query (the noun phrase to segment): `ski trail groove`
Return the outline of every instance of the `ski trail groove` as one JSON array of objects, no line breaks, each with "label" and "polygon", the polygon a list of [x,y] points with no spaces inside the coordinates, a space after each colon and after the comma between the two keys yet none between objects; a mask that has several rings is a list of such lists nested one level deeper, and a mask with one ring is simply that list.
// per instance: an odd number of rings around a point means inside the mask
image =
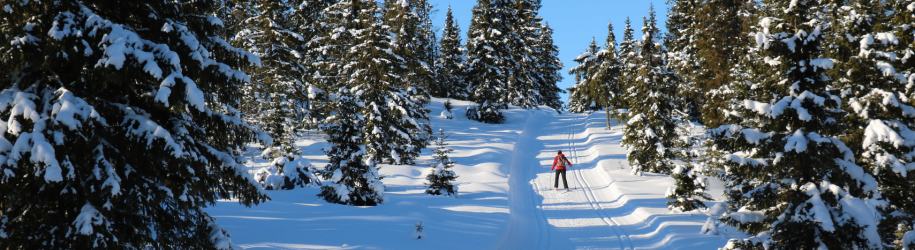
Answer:
[{"label": "ski trail groove", "polygon": [[[544,203],[540,202],[537,202],[537,196],[542,194],[540,193],[541,188],[536,181],[531,181],[534,192],[531,192],[532,200],[535,204],[535,211],[541,219],[537,221],[540,231],[540,244],[538,245],[538,249],[548,249],[550,242],[549,232],[549,228],[546,224],[547,222],[547,218],[542,209]],[[535,178],[536,180],[536,174],[534,174]]]},{"label": "ski trail groove", "polygon": [[[534,121],[543,117],[529,110],[527,119],[512,151],[509,173],[509,193],[508,197],[510,212],[508,225],[496,249],[540,249],[544,244],[548,244],[548,236],[537,240],[532,240],[528,237],[549,235],[546,228],[548,223],[536,200],[537,193],[532,190],[531,175],[537,176],[532,171],[531,165],[539,165],[536,160],[536,155],[531,155],[530,150],[524,147],[535,145],[539,128]],[[536,222],[531,222],[532,217],[536,218]]]},{"label": "ski trail groove", "polygon": [[604,210],[605,208],[602,206],[594,193],[595,192],[591,185],[581,173],[583,170],[580,163],[578,149],[574,140],[575,130],[575,126],[581,124],[581,120],[574,120],[570,123],[569,130],[569,142],[570,152],[575,160],[575,164],[579,166],[578,170],[571,171],[573,175],[589,202],[592,208],[602,220],[611,230],[618,240],[620,249],[634,249],[629,238],[625,233],[621,233],[622,229]]}]

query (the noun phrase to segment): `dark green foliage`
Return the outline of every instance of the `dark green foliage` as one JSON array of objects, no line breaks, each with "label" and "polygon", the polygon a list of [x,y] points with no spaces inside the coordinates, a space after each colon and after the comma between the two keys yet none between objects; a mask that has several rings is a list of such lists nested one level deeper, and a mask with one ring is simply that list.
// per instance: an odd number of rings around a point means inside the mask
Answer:
[{"label": "dark green foliage", "polygon": [[[304,19],[316,17],[297,8],[287,1],[262,1],[242,2],[241,6],[246,10],[241,15],[241,23],[237,26],[240,31],[232,38],[232,43],[259,56],[262,62],[262,67],[252,67],[251,82],[242,88],[243,100],[240,108],[244,115],[245,121],[260,128],[274,138],[273,144],[265,145],[263,157],[274,164],[267,169],[272,171],[259,174],[258,181],[264,185],[268,175],[284,175],[282,163],[297,159],[302,152],[294,144],[298,132],[306,128],[310,109],[309,89],[314,88],[305,82],[307,66],[301,63],[301,58],[305,51],[306,37],[298,32],[307,24],[315,21]],[[286,177],[293,177],[292,182],[309,183],[312,180],[295,180],[310,174],[295,174]],[[310,171],[308,167],[298,171]],[[270,190],[274,187],[264,186]]]},{"label": "dark green foliage", "polygon": [[331,97],[335,104],[344,107],[334,111],[325,122],[319,126],[328,136],[328,142],[332,145],[331,149],[325,152],[329,158],[329,164],[320,173],[322,177],[330,182],[323,185],[318,196],[323,198],[326,202],[359,206],[376,206],[384,201],[384,186],[373,162],[366,153],[361,130],[365,122],[359,114],[362,105],[348,89],[340,89]]},{"label": "dark green foliage", "polygon": [[[365,91],[362,95],[367,106],[363,113],[368,119],[364,132],[369,147],[369,151],[376,163],[403,164],[413,164],[414,160],[428,143],[428,138],[432,132],[429,126],[429,111],[426,106],[431,98],[426,90],[433,84],[435,77],[433,70],[434,33],[431,29],[430,11],[432,7],[424,0],[387,0],[385,6],[382,24],[371,32],[378,32],[373,42],[367,43],[362,60],[369,66],[362,82]],[[388,32],[395,32],[393,38],[386,38]]]},{"label": "dark green foliage", "polygon": [[727,249],[763,249],[764,244],[768,249],[813,249],[820,248],[837,249],[878,248],[878,242],[869,242],[868,215],[866,202],[873,198],[877,187],[873,176],[854,163],[854,153],[838,139],[848,134],[847,126],[839,121],[846,115],[840,108],[840,97],[830,94],[832,79],[824,75],[833,65],[834,60],[826,58],[824,38],[833,34],[826,26],[826,4],[814,1],[762,1],[756,26],[751,33],[756,42],[750,45],[733,88],[732,105],[727,108],[740,118],[739,123],[720,127],[709,131],[717,149],[724,152],[726,195],[728,199],[728,212],[721,220],[752,236],[748,239],[732,241]]},{"label": "dark green foliage", "polygon": [[657,28],[653,7],[644,21],[644,26],[642,30],[645,39],[640,44],[638,54],[634,59],[634,74],[627,77],[628,82],[626,91],[629,95],[629,119],[626,125],[624,138],[620,141],[627,147],[627,158],[634,174],[640,174],[644,171],[669,174],[673,167],[671,160],[676,158],[676,143],[678,136],[676,129],[677,124],[675,119],[677,86],[678,76],[666,68],[663,60],[666,50],[658,41],[659,32]]},{"label": "dark green foliage", "polygon": [[[635,62],[638,56],[638,42],[633,36],[633,31],[629,18],[626,18],[623,36],[623,40],[619,43],[618,58],[620,61],[620,73],[621,89],[628,90],[636,75]],[[640,98],[630,93],[623,91],[619,99],[621,106],[618,108],[628,109],[630,106],[629,102],[633,99]]]},{"label": "dark green foliage", "polygon": [[332,149],[326,152],[331,162],[320,174],[334,183],[323,186],[319,196],[329,202],[361,206],[365,205],[372,206],[382,202],[384,188],[380,180],[375,163],[387,160],[394,146],[403,145],[409,137],[391,136],[391,133],[405,133],[402,127],[389,128],[406,114],[389,110],[389,101],[402,101],[408,99],[405,91],[397,89],[399,76],[389,68],[404,64],[392,52],[388,26],[382,24],[380,20],[380,6],[373,0],[344,0],[324,9],[325,22],[332,26],[324,33],[312,41],[320,41],[320,46],[315,46],[323,58],[318,63],[318,72],[326,72],[322,80],[329,86],[324,89],[329,101],[327,117],[319,127],[328,135]]},{"label": "dark green foliage", "polygon": [[466,80],[464,78],[464,70],[463,66],[464,60],[464,49],[461,44],[460,31],[460,27],[454,21],[450,6],[447,12],[441,40],[440,41],[439,54],[436,63],[437,74],[438,78],[436,82],[431,85],[430,92],[432,96],[457,99],[462,100],[467,100],[469,96],[469,91]]},{"label": "dark green foliage", "polygon": [[748,32],[754,3],[742,0],[710,0],[698,6],[695,16],[694,33],[696,34],[691,41],[694,47],[693,59],[700,65],[693,76],[700,95],[696,96],[701,107],[701,121],[707,128],[715,128],[721,125],[730,123],[726,114],[729,103],[731,89],[727,86],[732,83],[735,75],[741,75],[731,70],[738,66],[739,59],[747,54],[747,44],[751,42]]},{"label": "dark green foliage", "polygon": [[[237,70],[243,66],[260,64],[256,56],[230,46],[219,36],[225,34],[219,20],[212,16],[220,5],[211,0],[185,2],[163,1],[60,1],[9,2],[0,19],[0,103],[0,159],[0,249],[135,249],[228,249],[233,247],[227,235],[203,209],[221,199],[235,199],[247,206],[268,200],[248,173],[237,150],[260,134],[243,122],[236,108],[241,97],[240,89],[249,76]],[[265,134],[261,142],[272,143]]]},{"label": "dark green foliage", "polygon": [[667,31],[665,39],[663,40],[664,46],[668,51],[665,60],[667,68],[677,74],[679,81],[677,80],[676,109],[686,113],[690,120],[698,120],[700,108],[703,102],[701,93],[697,86],[697,72],[701,69],[696,58],[697,48],[695,44],[699,29],[696,22],[700,1],[696,0],[668,0],[667,4],[672,5],[668,11],[666,25]]},{"label": "dark green foliage", "polygon": [[690,211],[706,207],[703,201],[713,200],[706,192],[708,184],[706,178],[698,176],[702,172],[694,162],[698,156],[700,158],[699,152],[692,150],[702,140],[692,137],[691,132],[694,127],[687,119],[686,115],[681,113],[680,121],[677,127],[677,132],[680,136],[676,142],[676,147],[680,149],[678,153],[678,157],[684,164],[676,164],[670,176],[676,180],[676,187],[669,187],[665,198],[673,200],[667,202],[668,208],[672,210],[685,211]]},{"label": "dark green foliage", "polygon": [[537,81],[535,85],[540,96],[540,105],[545,105],[559,111],[563,104],[560,98],[559,94],[567,92],[559,88],[556,84],[562,80],[561,72],[563,65],[558,57],[559,49],[553,42],[552,36],[553,30],[548,23],[544,23],[540,28],[540,33],[539,38],[536,44],[537,48],[534,57],[537,62],[537,68],[530,73],[536,75],[532,77]]},{"label": "dark green foliage", "polygon": [[603,83],[593,77],[603,70],[602,65],[602,57],[597,55],[601,50],[592,37],[592,41],[586,51],[574,59],[579,65],[570,69],[569,74],[575,75],[576,83],[568,89],[570,93],[569,100],[569,111],[575,113],[579,113],[599,110],[605,106],[605,100],[609,100],[609,94]]},{"label": "dark green foliage", "polygon": [[903,31],[893,19],[908,18],[912,24],[911,12],[904,9],[905,5],[884,4],[880,1],[859,0],[847,2],[843,7],[830,12],[836,32],[827,37],[830,44],[828,52],[831,58],[843,62],[828,72],[831,78],[835,79],[834,92],[848,102],[842,107],[849,115],[843,117],[842,123],[848,125],[848,133],[841,138],[856,156],[856,163],[874,175],[878,183],[880,196],[889,203],[881,209],[884,216],[879,227],[884,245],[901,245],[893,242],[902,240],[896,233],[901,224],[912,224],[915,220],[915,207],[912,195],[915,191],[915,168],[902,167],[915,159],[915,145],[896,140],[915,128],[915,113],[906,110],[913,110],[913,102],[907,100],[911,95],[911,87],[907,86],[906,65],[895,55],[911,53],[902,41],[906,39],[911,42],[912,31]]},{"label": "dark green foliage", "polygon": [[426,177],[427,182],[426,185],[427,189],[425,193],[433,195],[445,195],[457,197],[458,188],[453,185],[454,180],[458,177],[452,170],[456,162],[450,160],[448,154],[455,150],[446,147],[448,144],[444,141],[449,137],[444,132],[444,130],[440,128],[439,133],[435,142],[436,147],[433,151],[433,160],[430,164],[431,170]]},{"label": "dark green foliage", "polygon": [[467,56],[466,73],[471,89],[471,100],[477,103],[476,107],[467,108],[467,118],[487,123],[501,124],[506,119],[500,110],[508,108],[509,84],[512,80],[511,69],[517,69],[518,65],[514,59],[509,41],[518,38],[512,28],[512,22],[504,22],[499,20],[513,20],[512,3],[508,0],[479,0],[477,4],[473,9],[473,16],[468,33],[468,40],[466,44]]}]

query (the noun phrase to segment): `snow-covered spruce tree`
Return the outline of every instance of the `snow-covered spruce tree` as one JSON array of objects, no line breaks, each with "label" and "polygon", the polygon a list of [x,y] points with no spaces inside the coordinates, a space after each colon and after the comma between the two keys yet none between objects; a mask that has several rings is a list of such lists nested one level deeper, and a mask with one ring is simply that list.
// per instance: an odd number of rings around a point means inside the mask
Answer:
[{"label": "snow-covered spruce tree", "polygon": [[314,129],[325,117],[329,102],[323,88],[328,87],[327,81],[334,78],[324,79],[320,61],[326,59],[319,49],[325,41],[322,35],[327,34],[332,26],[327,24],[324,10],[339,0],[307,0],[298,3],[290,15],[294,15],[297,23],[292,27],[294,31],[304,37],[306,43],[296,43],[294,48],[299,52],[304,53],[298,58],[298,63],[303,66],[303,70],[301,82],[302,86],[298,88],[306,91],[298,95],[305,95],[305,106],[308,110],[304,123],[307,128]]},{"label": "snow-covered spruce tree", "polygon": [[[618,57],[620,62],[621,89],[628,90],[635,78],[636,72],[636,66],[635,62],[638,56],[638,41],[633,36],[634,31],[631,27],[630,19],[627,17],[625,24],[623,35],[623,39],[619,45]],[[620,108],[628,109],[630,107],[629,102],[631,99],[640,98],[624,91],[621,93],[627,93],[620,96],[619,100]]]},{"label": "snow-covered spruce tree", "polygon": [[258,137],[265,143],[271,143],[270,137],[244,123],[235,107],[240,99],[239,88],[249,77],[237,69],[243,65],[260,63],[257,56],[231,46],[221,38],[221,21],[212,15],[217,7],[217,1],[108,1],[103,3],[61,0],[57,1],[30,1],[5,4],[0,26],[0,90],[0,160],[0,249],[100,249],[139,248],[172,249],[228,249],[234,247],[228,235],[203,208],[219,199],[237,199],[247,207],[269,199],[252,179],[237,153],[240,147]]},{"label": "snow-covered spruce tree", "polygon": [[558,57],[559,49],[553,42],[552,36],[553,32],[548,23],[544,23],[540,28],[539,39],[536,45],[538,48],[535,50],[537,53],[534,58],[538,63],[539,72],[532,73],[538,75],[536,79],[540,81],[536,86],[541,96],[540,104],[550,107],[556,110],[561,110],[563,104],[560,97],[561,93],[567,92],[556,85],[562,80],[561,70],[564,66]]},{"label": "snow-covered spruce tree", "polygon": [[452,184],[457,177],[452,169],[456,163],[449,158],[448,154],[454,151],[454,149],[447,148],[448,143],[444,142],[449,136],[445,134],[443,129],[441,127],[435,142],[436,147],[433,151],[433,160],[430,165],[432,169],[426,177],[427,182],[426,185],[426,194],[439,195],[457,196],[458,192],[458,188]]},{"label": "snow-covered spruce tree", "polygon": [[294,144],[297,132],[304,129],[308,110],[308,85],[301,80],[305,78],[305,67],[300,59],[304,51],[299,51],[305,44],[305,38],[292,28],[302,23],[302,18],[307,16],[287,11],[294,8],[289,1],[274,1],[263,0],[244,3],[249,5],[239,31],[232,40],[232,44],[254,53],[261,58],[262,66],[251,68],[251,81],[242,88],[243,96],[241,109],[245,121],[261,129],[274,138],[273,144],[265,146],[262,157],[271,161],[271,165],[258,173],[256,179],[268,189],[291,189],[298,185],[306,185],[312,182],[312,167],[307,163],[300,167],[301,162],[297,162],[286,171],[285,163],[299,159],[301,152]]},{"label": "snow-covered spruce tree", "polygon": [[[434,44],[429,15],[432,7],[424,0],[387,0],[385,4],[384,17],[380,22],[379,27],[373,28],[371,32],[378,32],[376,39],[366,44],[366,48],[379,50],[371,53],[360,51],[365,61],[383,60],[379,62],[369,62],[364,81],[368,83],[362,96],[367,106],[363,112],[369,119],[364,133],[369,145],[369,152],[377,163],[402,164],[413,164],[414,160],[427,145],[432,132],[429,126],[429,111],[426,107],[430,98],[426,89],[435,79],[431,55]],[[392,38],[387,32],[394,33]]]},{"label": "snow-covered spruce tree", "polygon": [[[331,149],[325,152],[329,158],[329,163],[324,170],[318,172],[329,182],[321,186],[321,192],[317,195],[328,202],[358,206],[374,206],[384,202],[384,187],[374,162],[367,153],[361,128],[365,126],[366,120],[359,112],[365,107],[354,94],[361,90],[357,88],[348,89],[344,87],[338,90],[332,91],[333,95],[329,96],[334,105],[342,108],[332,110],[325,122],[318,127],[327,134]],[[342,7],[340,5],[353,4],[348,0],[344,0],[330,8]]]},{"label": "snow-covered spruce tree", "polygon": [[608,22],[608,35],[605,41],[604,49],[600,50],[597,55],[600,59],[601,64],[597,67],[600,68],[592,78],[592,80],[600,83],[603,89],[604,95],[597,101],[604,106],[606,117],[607,128],[611,129],[611,119],[622,121],[621,113],[617,112],[617,108],[621,107],[623,102],[621,96],[623,88],[622,87],[621,70],[622,66],[619,58],[612,26],[612,23]]},{"label": "snow-covered spruce tree", "polygon": [[698,90],[696,82],[697,72],[701,69],[696,58],[697,49],[695,45],[697,28],[696,24],[697,12],[701,2],[697,0],[666,0],[671,6],[668,11],[666,24],[667,32],[663,41],[664,47],[668,50],[665,62],[669,70],[673,71],[681,79],[677,82],[676,109],[685,112],[690,116],[690,120],[697,120],[700,116],[700,107],[704,102],[702,93]]},{"label": "snow-covered spruce tree", "polygon": [[391,91],[394,87],[390,82],[394,74],[386,67],[391,67],[391,60],[374,60],[376,56],[389,59],[394,57],[390,49],[389,30],[378,20],[380,13],[378,3],[370,0],[342,0],[324,9],[324,22],[328,26],[325,33],[311,40],[318,44],[311,53],[321,55],[317,63],[314,79],[326,85],[324,89],[328,99],[325,118],[319,127],[329,137],[328,141],[333,147],[326,152],[331,162],[320,174],[333,183],[321,187],[322,191],[318,196],[332,203],[355,205],[376,205],[382,202],[384,188],[380,181],[381,177],[377,172],[373,153],[387,149],[383,145],[371,144],[379,142],[378,137],[383,137],[382,131],[372,134],[376,138],[366,138],[366,130],[374,132],[374,127],[370,127],[369,122],[377,126],[382,115],[392,116],[386,105],[379,105],[378,100],[388,94],[400,95],[399,98],[404,98],[404,91]]},{"label": "snow-covered spruce tree", "polygon": [[599,110],[604,107],[603,101],[608,95],[608,94],[602,82],[594,78],[602,68],[602,57],[597,56],[601,49],[593,38],[587,50],[573,60],[580,64],[571,68],[569,74],[575,75],[576,83],[568,89],[570,93],[569,100],[569,111],[573,113],[579,113]]},{"label": "snow-covered spruce tree", "polygon": [[[882,207],[883,217],[879,227],[884,246],[894,245],[894,241],[903,240],[894,236],[900,224],[909,225],[915,222],[915,207],[911,193],[915,193],[915,144],[915,108],[910,100],[911,86],[906,86],[908,78],[895,70],[894,64],[899,65],[896,50],[899,40],[894,33],[894,28],[890,20],[898,10],[893,10],[891,5],[871,0],[861,0],[850,2],[832,9],[831,15],[834,32],[827,39],[830,57],[841,63],[827,73],[835,80],[834,92],[849,104],[842,107],[849,115],[843,117],[842,123],[848,125],[847,135],[839,138],[858,156],[855,162],[877,178],[879,195],[889,203]],[[909,17],[913,14],[903,9],[902,14]],[[899,34],[903,36],[913,36],[910,32]]]},{"label": "snow-covered spruce tree", "polygon": [[[895,171],[899,170],[898,165],[893,166],[893,173],[889,173],[886,162],[881,162],[884,168],[877,177],[880,184],[882,194],[888,201],[887,211],[898,211],[907,215],[898,217],[904,218],[905,222],[895,221],[885,218],[881,224],[881,230],[890,228],[893,224],[897,225],[893,243],[897,249],[905,248],[915,249],[915,210],[915,198],[910,194],[915,193],[915,173],[913,173],[912,154],[905,154],[907,157],[906,166],[908,173],[904,175]],[[892,1],[890,7],[893,11],[889,20],[892,25],[892,31],[899,41],[894,50],[901,58],[892,63],[896,71],[905,77],[905,96],[898,96],[899,100],[910,107],[915,105],[915,69],[915,1],[911,0]],[[872,159],[879,160],[882,155],[878,153],[882,148],[898,157],[903,151],[891,151],[900,148],[892,148],[885,144],[876,147],[875,154],[871,155]],[[909,130],[913,130],[912,110],[906,108],[905,116],[908,121]],[[913,136],[906,136],[907,143]],[[897,110],[895,117],[901,118]]]},{"label": "snow-covered spruce tree", "polygon": [[690,211],[707,207],[702,200],[711,200],[711,198],[706,192],[708,184],[706,178],[697,175],[702,172],[701,165],[694,163],[700,155],[692,149],[701,142],[700,138],[695,138],[691,133],[695,126],[688,120],[688,116],[684,112],[677,116],[681,119],[677,125],[677,133],[679,137],[674,146],[679,149],[678,156],[683,164],[675,164],[670,176],[676,180],[675,187],[669,187],[665,197],[672,200],[667,202],[668,208],[675,211]]},{"label": "snow-covered spruce tree", "polygon": [[460,29],[453,17],[450,6],[449,6],[442,32],[442,37],[440,41],[439,54],[436,61],[437,77],[436,82],[431,85],[430,92],[432,96],[458,99],[459,100],[467,100],[469,95],[469,91],[466,80],[464,80],[463,63],[464,65],[464,48],[461,43],[460,33]]},{"label": "snow-covered spruce tree", "polygon": [[725,249],[831,249],[880,248],[874,215],[877,184],[872,175],[854,163],[854,153],[838,138],[850,135],[841,120],[845,115],[839,107],[840,97],[829,93],[831,81],[825,74],[833,65],[833,60],[825,57],[823,42],[824,36],[824,4],[816,1],[767,1],[761,3],[759,21],[753,33],[756,43],[750,46],[752,60],[745,65],[748,73],[735,80],[746,86],[739,95],[744,97],[729,108],[739,114],[741,122],[708,131],[717,148],[725,153],[725,179],[728,210],[721,220],[752,236],[748,239],[730,241]]},{"label": "snow-covered spruce tree", "polygon": [[746,48],[751,39],[747,39],[747,32],[751,14],[754,5],[750,2],[743,0],[709,0],[700,5],[695,20],[695,27],[703,27],[694,30],[695,61],[700,65],[693,80],[694,80],[703,100],[701,107],[701,122],[708,128],[715,128],[724,124],[729,124],[726,113],[731,90],[728,85],[734,81],[732,68],[740,68],[739,59],[747,54]]},{"label": "snow-covered spruce tree", "polygon": [[644,171],[669,174],[673,168],[672,159],[676,158],[676,149],[675,144],[678,139],[676,128],[677,122],[675,115],[675,97],[678,78],[673,72],[666,68],[664,61],[665,49],[659,42],[660,34],[656,24],[655,13],[652,6],[648,17],[644,19],[643,37],[640,42],[638,55],[632,63],[636,66],[635,75],[631,76],[627,91],[631,97],[629,101],[629,119],[626,125],[622,142],[627,148],[627,158],[632,168],[632,173],[640,175]]},{"label": "snow-covered spruce tree", "polygon": [[506,35],[505,40],[509,45],[516,66],[507,70],[510,72],[508,98],[511,104],[526,109],[534,109],[540,105],[542,97],[537,86],[541,83],[539,62],[534,57],[540,54],[536,51],[541,47],[535,45],[539,39],[539,34],[542,18],[538,16],[541,1],[533,0],[513,0],[512,7],[510,11],[511,17],[503,18],[503,20],[511,20],[511,32]]},{"label": "snow-covered spruce tree", "polygon": [[513,71],[517,67],[517,63],[512,56],[512,51],[507,40],[514,36],[510,22],[501,20],[512,20],[511,0],[479,0],[473,10],[473,16],[468,31],[466,47],[467,51],[467,58],[465,67],[471,90],[471,100],[478,104],[474,107],[468,108],[466,114],[469,119],[487,123],[501,124],[506,119],[500,110],[508,108],[508,98],[509,84]]}]

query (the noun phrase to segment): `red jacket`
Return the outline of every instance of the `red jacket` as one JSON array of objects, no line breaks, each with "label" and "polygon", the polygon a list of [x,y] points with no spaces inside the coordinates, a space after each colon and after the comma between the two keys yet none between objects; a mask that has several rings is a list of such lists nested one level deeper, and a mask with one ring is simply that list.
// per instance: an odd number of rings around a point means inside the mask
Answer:
[{"label": "red jacket", "polygon": [[563,167],[559,165],[558,164],[561,159],[565,159],[567,168],[573,166],[572,165],[570,161],[562,154],[558,154],[554,159],[554,160],[553,164],[551,168],[551,171],[555,169],[562,169],[562,170],[566,169],[566,167]]}]

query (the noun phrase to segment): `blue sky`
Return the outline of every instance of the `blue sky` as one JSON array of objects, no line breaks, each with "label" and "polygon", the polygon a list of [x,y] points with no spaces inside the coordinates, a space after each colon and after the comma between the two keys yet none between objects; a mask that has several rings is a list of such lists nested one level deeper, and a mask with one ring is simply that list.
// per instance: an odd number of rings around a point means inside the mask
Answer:
[{"label": "blue sky", "polygon": [[[664,24],[668,7],[663,0],[543,0],[540,14],[544,19],[554,30],[553,38],[560,51],[559,56],[565,67],[563,71],[564,79],[558,84],[560,88],[566,89],[574,84],[574,78],[568,75],[567,71],[577,64],[572,60],[587,48],[593,36],[597,41],[602,46],[607,35],[607,23],[612,22],[617,41],[622,38],[622,32],[626,17],[630,17],[636,38],[640,38],[643,21],[642,17],[648,15],[650,5],[654,4],[659,27],[665,32]],[[449,5],[461,29],[463,38],[462,42],[466,42],[466,32],[472,15],[471,9],[476,4],[476,0],[428,0],[439,10],[433,17],[433,22],[439,29],[443,26],[446,13]],[[563,96],[563,101],[567,103],[567,94]]]}]

